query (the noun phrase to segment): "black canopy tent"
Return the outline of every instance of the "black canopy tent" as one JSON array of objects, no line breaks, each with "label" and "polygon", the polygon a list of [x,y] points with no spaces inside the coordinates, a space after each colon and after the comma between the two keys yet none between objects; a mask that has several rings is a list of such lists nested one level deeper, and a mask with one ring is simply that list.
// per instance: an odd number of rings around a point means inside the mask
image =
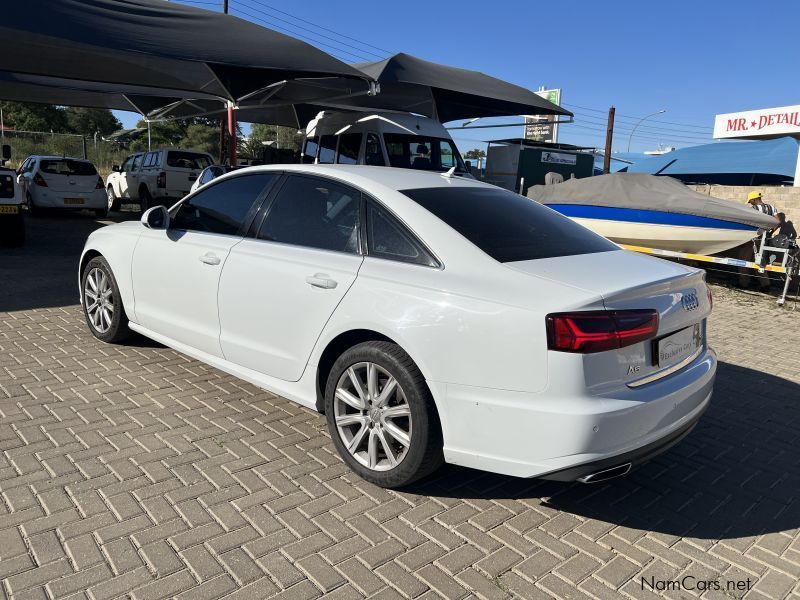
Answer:
[{"label": "black canopy tent", "polygon": [[572,117],[572,113],[548,101],[527,89],[476,71],[458,68],[427,61],[404,53],[400,53],[383,60],[352,65],[380,84],[380,94],[373,98],[369,97],[353,98],[352,103],[358,106],[415,112],[435,119],[443,123],[460,119],[487,117],[529,115],[562,115]]},{"label": "black canopy tent", "polygon": [[[370,77],[309,44],[236,17],[160,0],[27,0],[6,6],[0,24],[0,36],[4,47],[0,55],[0,97],[25,101],[124,108],[123,101],[136,107],[148,105],[148,111],[178,102],[195,100],[216,103],[217,108],[265,93],[282,81],[340,78],[348,81],[354,90],[373,91]],[[230,119],[229,133],[235,123]]]}]

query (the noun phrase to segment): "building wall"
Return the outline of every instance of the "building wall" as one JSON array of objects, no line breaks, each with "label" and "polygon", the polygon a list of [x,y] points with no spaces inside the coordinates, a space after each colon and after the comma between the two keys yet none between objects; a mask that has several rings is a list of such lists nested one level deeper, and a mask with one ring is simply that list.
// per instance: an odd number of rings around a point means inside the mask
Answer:
[{"label": "building wall", "polygon": [[748,193],[752,191],[762,191],[764,202],[775,206],[781,212],[785,212],[787,220],[793,221],[797,227],[800,223],[800,187],[774,187],[766,186],[762,187],[707,185],[690,185],[689,187],[698,192],[719,198],[746,203]]}]

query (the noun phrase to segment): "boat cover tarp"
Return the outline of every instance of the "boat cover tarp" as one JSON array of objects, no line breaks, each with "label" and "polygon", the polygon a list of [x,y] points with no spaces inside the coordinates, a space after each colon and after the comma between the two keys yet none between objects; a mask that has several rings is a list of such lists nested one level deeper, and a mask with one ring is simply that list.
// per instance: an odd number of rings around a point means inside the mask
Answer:
[{"label": "boat cover tarp", "polygon": [[793,181],[798,153],[798,141],[788,136],[771,140],[721,142],[684,148],[636,162],[627,168],[627,172],[665,175],[692,182],[740,185],[752,185],[754,180],[760,183]]},{"label": "boat cover tarp", "polygon": [[354,100],[354,105],[375,109],[399,110],[418,113],[435,119],[441,122],[480,117],[528,115],[559,115],[572,116],[571,112],[548,101],[527,89],[473,70],[457,68],[428,61],[404,53],[400,53],[383,60],[352,65],[380,84],[381,92],[375,96],[365,96]]},{"label": "boat cover tarp", "polygon": [[[266,86],[286,79],[332,77],[344,77],[367,86],[368,76],[305,42],[236,17],[162,0],[26,0],[4,3],[0,28],[3,49],[0,53],[0,73],[36,78],[13,92],[14,81],[8,78],[0,84],[0,98],[15,95],[18,100],[24,91],[32,95],[25,99],[32,102],[60,103],[57,90],[86,91],[85,84],[102,84],[87,91],[180,98],[203,98],[235,101]],[[98,97],[85,96],[94,103]]]},{"label": "boat cover tarp", "polygon": [[559,184],[530,186],[526,196],[546,205],[557,204],[586,205],[643,210],[650,210],[699,216],[745,224],[761,228],[775,228],[777,221],[772,217],[764,214],[747,205],[717,198],[691,190],[681,182],[672,178],[635,173],[615,173],[579,179],[571,179]]}]

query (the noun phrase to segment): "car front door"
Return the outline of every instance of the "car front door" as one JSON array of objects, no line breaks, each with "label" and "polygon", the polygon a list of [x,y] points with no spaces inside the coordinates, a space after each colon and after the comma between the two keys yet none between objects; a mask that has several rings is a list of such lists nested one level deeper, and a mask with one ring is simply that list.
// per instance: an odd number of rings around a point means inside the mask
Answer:
[{"label": "car front door", "polygon": [[128,158],[123,165],[123,169],[120,180],[121,196],[130,199],[138,199],[138,190],[139,172],[142,164],[143,154],[137,154]]},{"label": "car front door", "polygon": [[266,204],[254,237],[246,238],[232,249],[222,273],[219,294],[222,351],[227,360],[267,375],[288,381],[299,381],[321,331],[337,306],[355,280],[363,259],[360,252],[359,225],[361,193],[353,188],[325,178],[302,175],[287,175],[280,188]]},{"label": "car front door", "polygon": [[149,229],[143,232],[135,248],[132,265],[135,322],[157,334],[213,356],[221,356],[217,299],[219,279],[231,249],[242,240],[243,231],[255,213],[268,187],[280,175],[263,173],[245,175],[221,181],[185,199],[173,212],[168,230]]}]

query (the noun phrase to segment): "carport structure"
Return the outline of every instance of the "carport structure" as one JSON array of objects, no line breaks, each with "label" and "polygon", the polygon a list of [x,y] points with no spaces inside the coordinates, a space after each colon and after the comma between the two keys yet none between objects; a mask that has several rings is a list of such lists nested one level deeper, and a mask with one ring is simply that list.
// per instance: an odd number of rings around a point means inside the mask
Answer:
[{"label": "carport structure", "polygon": [[[279,95],[289,81],[296,82],[295,91],[309,85],[314,100],[330,93],[324,81],[333,81],[348,94],[373,94],[377,89],[370,77],[309,44],[236,17],[160,0],[30,0],[6,6],[0,28],[0,36],[4,41],[4,51],[0,55],[0,97],[10,100],[131,110],[146,115],[162,109],[201,102],[206,112],[212,105],[218,110],[227,109],[229,138],[235,136],[234,105],[249,98]],[[229,143],[229,159],[235,165],[235,143]],[[284,102],[293,99],[284,92]]]}]

